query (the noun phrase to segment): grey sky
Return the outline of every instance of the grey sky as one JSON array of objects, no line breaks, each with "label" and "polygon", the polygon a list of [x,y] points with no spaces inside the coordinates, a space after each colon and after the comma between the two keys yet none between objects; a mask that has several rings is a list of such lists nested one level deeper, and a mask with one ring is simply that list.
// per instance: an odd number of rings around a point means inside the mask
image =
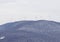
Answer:
[{"label": "grey sky", "polygon": [[42,19],[47,20],[51,20],[60,21],[59,17],[60,19],[60,0],[0,0],[0,24],[1,24],[12,21],[25,20],[38,20]]},{"label": "grey sky", "polygon": [[0,0],[0,3],[5,3],[12,2],[16,2],[16,0]]}]

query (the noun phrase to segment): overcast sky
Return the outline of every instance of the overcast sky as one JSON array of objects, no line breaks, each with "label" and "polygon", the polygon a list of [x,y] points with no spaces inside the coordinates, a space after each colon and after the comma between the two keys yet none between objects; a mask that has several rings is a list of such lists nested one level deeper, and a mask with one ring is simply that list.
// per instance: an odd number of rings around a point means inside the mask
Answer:
[{"label": "overcast sky", "polygon": [[0,0],[0,24],[3,24],[9,22],[23,20],[41,20],[39,19],[44,20],[48,20],[59,21],[60,23],[60,0]]}]

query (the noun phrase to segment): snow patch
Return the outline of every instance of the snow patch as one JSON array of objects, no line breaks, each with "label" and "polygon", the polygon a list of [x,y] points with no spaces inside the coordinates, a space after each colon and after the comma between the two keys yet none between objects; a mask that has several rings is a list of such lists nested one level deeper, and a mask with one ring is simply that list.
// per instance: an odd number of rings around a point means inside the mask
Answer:
[{"label": "snow patch", "polygon": [[5,36],[1,36],[3,37],[0,37],[0,40],[5,39]]}]

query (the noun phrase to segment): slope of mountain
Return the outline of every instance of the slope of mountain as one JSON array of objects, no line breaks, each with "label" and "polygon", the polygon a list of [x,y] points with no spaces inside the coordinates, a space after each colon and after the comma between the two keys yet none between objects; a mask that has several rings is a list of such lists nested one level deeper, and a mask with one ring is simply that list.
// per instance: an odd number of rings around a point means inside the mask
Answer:
[{"label": "slope of mountain", "polygon": [[60,23],[52,21],[43,20],[40,20],[36,21],[19,21],[11,23],[8,23],[0,26],[0,42],[60,42]]}]

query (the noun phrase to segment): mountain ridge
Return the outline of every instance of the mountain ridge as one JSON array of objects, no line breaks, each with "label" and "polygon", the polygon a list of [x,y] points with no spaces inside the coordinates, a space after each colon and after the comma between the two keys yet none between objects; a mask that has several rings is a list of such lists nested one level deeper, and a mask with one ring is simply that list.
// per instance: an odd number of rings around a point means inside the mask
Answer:
[{"label": "mountain ridge", "polygon": [[6,37],[2,40],[0,40],[0,42],[60,42],[60,23],[58,22],[45,20],[31,21],[29,21],[25,20],[27,21],[19,21],[5,24],[0,26],[0,36],[4,37],[2,36]]}]

